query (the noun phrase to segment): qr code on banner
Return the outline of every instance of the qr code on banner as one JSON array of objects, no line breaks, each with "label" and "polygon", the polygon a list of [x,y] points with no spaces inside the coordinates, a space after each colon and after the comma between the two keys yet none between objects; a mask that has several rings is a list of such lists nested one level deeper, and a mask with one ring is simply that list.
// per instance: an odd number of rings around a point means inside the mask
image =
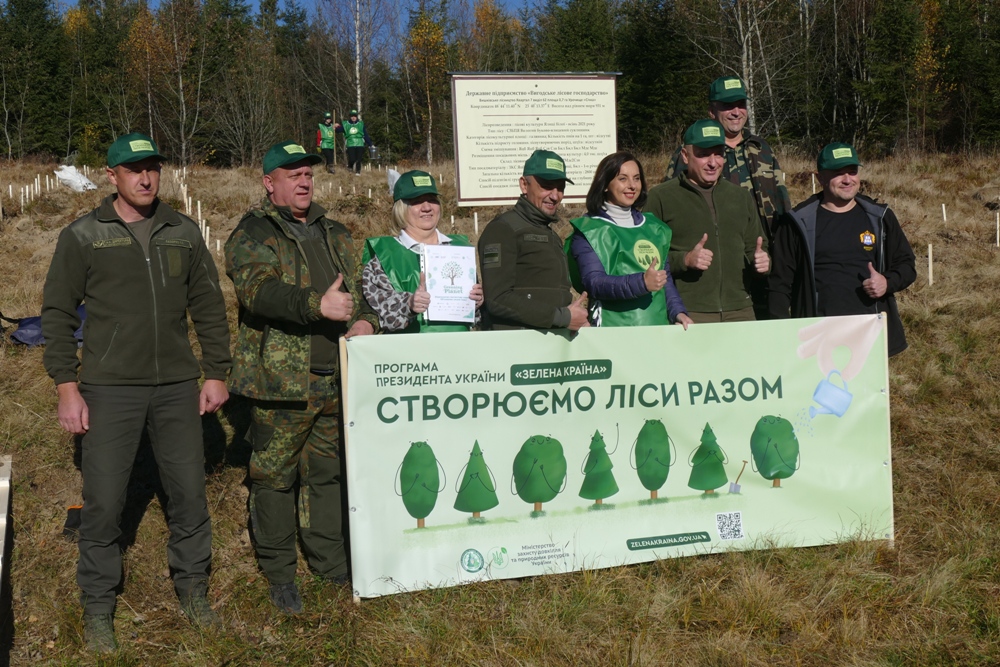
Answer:
[{"label": "qr code on banner", "polygon": [[717,530],[721,540],[731,540],[744,538],[741,512],[718,513],[716,516],[717,524]]}]

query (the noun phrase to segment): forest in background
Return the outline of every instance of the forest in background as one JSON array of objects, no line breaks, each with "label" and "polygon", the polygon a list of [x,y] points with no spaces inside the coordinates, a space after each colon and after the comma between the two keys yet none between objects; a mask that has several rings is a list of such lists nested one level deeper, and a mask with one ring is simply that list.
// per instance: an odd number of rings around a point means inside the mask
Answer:
[{"label": "forest in background", "polygon": [[133,130],[151,134],[174,164],[255,165],[272,142],[291,137],[312,148],[317,124],[324,110],[340,118],[357,107],[384,159],[432,161],[453,156],[449,72],[617,71],[619,146],[644,152],[672,151],[685,127],[706,112],[708,82],[720,75],[740,75],[751,93],[750,126],[780,148],[812,154],[829,140],[851,141],[871,156],[913,152],[994,150],[1000,143],[1000,0],[543,0],[512,11],[492,0],[415,0],[407,6],[390,0],[320,0],[308,7],[294,0],[262,0],[256,9],[242,0],[164,0],[153,6],[141,0],[81,0],[70,8],[50,0],[3,0],[0,4],[0,110],[3,120],[0,156],[12,160],[41,156],[99,166],[113,137]]}]

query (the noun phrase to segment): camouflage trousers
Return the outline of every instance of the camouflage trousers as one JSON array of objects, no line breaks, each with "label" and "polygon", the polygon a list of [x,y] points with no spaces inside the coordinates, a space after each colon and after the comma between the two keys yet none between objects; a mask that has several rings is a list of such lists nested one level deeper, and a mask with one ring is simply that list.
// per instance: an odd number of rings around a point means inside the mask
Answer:
[{"label": "camouflage trousers", "polygon": [[341,476],[342,472],[339,448],[341,415],[338,382],[335,376],[318,376],[310,374],[309,401],[299,402],[256,401],[252,408],[252,419],[248,439],[253,449],[249,467],[251,486],[249,505],[258,563],[272,585],[294,582],[297,561],[296,544],[296,524],[299,530],[304,552],[311,569],[324,578],[333,578],[347,574],[348,568],[342,526]]}]

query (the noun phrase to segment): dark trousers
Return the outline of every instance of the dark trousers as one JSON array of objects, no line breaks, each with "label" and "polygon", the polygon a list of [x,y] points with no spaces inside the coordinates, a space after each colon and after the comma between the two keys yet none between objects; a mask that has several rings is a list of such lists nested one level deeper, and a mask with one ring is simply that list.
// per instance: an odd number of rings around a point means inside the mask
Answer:
[{"label": "dark trousers", "polygon": [[157,386],[103,386],[80,384],[80,391],[89,409],[90,428],[82,440],[83,507],[81,517],[77,579],[81,592],[81,601],[87,614],[113,613],[115,603],[115,590],[121,582],[122,570],[120,521],[126,498],[126,491],[144,426],[148,426],[150,440],[162,483],[168,499],[166,510],[170,538],[167,545],[168,559],[177,592],[183,592],[208,579],[211,559],[212,531],[206,500],[204,454],[197,381]]},{"label": "dark trousers", "polygon": [[330,579],[347,574],[348,568],[342,525],[341,479],[343,474],[339,453],[341,413],[337,377],[310,375],[309,400],[302,402],[257,401],[252,408],[252,420],[248,439],[253,447],[249,470],[251,479],[250,514],[259,565],[272,585],[294,582],[297,561],[296,540],[296,523],[299,529],[306,558],[312,570],[321,576]]},{"label": "dark trousers", "polygon": [[321,151],[323,156],[325,160],[327,169],[332,169],[335,165],[335,156],[333,148],[322,148]]},{"label": "dark trousers", "polygon": [[365,148],[362,146],[346,147],[348,157],[349,169],[353,169],[356,173],[360,173]]}]

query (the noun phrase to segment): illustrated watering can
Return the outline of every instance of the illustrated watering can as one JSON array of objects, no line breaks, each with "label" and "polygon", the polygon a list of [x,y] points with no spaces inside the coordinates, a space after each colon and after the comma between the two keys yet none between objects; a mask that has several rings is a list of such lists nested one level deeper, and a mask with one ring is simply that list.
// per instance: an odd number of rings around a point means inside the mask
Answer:
[{"label": "illustrated watering can", "polygon": [[[848,390],[848,386],[841,376],[840,371],[834,370],[828,374],[826,379],[821,380],[814,391],[813,400],[820,407],[810,406],[809,411],[810,418],[814,418],[818,414],[831,414],[841,417],[850,406],[853,396]],[[838,378],[843,387],[836,386],[831,380],[835,374]]]}]

